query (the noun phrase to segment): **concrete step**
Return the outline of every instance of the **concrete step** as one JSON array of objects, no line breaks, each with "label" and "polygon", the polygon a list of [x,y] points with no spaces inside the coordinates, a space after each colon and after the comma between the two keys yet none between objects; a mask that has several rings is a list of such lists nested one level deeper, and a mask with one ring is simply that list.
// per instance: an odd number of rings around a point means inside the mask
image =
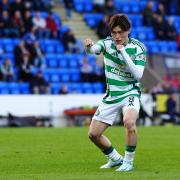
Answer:
[{"label": "concrete step", "polygon": [[99,41],[98,40],[96,37],[92,36],[80,36],[78,37],[77,35],[77,38],[81,40],[82,41],[83,41],[88,38],[89,39],[91,39],[95,42]]},{"label": "concrete step", "polygon": [[67,21],[66,14],[65,10],[63,6],[56,6],[58,7],[54,8],[54,11],[58,12],[61,16],[63,26],[64,25],[66,25],[70,27],[75,34],[76,37],[82,41],[83,41],[87,38],[89,38],[95,41],[95,42],[99,40],[98,39],[96,35],[94,30],[90,29],[86,25],[83,19],[83,15],[77,13],[72,11],[72,18],[68,20]]}]

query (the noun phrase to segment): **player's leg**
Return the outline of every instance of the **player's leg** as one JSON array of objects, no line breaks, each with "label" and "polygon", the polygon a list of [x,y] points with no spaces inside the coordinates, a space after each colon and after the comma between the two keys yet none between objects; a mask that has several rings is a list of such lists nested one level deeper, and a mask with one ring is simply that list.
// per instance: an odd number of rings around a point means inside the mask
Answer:
[{"label": "player's leg", "polygon": [[107,163],[101,166],[100,168],[109,168],[122,164],[123,159],[121,155],[117,152],[115,148],[112,147],[111,143],[107,137],[103,135],[102,135],[105,130],[109,127],[109,124],[95,120],[92,120],[89,130],[89,134],[88,132],[89,137],[94,144],[105,154],[108,158],[109,159]]},{"label": "player's leg", "polygon": [[112,125],[117,116],[119,112],[119,111],[118,107],[120,106],[106,104],[102,103],[98,108],[98,109],[94,116],[89,129],[89,137],[95,144],[109,159],[108,163],[100,167],[103,168],[109,168],[122,163],[122,157],[113,147],[111,143],[107,137],[103,135],[103,132],[111,125]]},{"label": "player's leg", "polygon": [[103,135],[102,135],[105,130],[109,127],[109,124],[106,124],[106,123],[95,120],[91,120],[93,121],[91,122],[88,134],[89,137],[92,142],[103,151],[104,150],[110,147],[111,145],[111,144],[108,138]]},{"label": "player's leg", "polygon": [[116,170],[119,171],[129,171],[133,169],[133,164],[135,152],[136,147],[137,143],[137,133],[136,124],[136,120],[138,116],[139,108],[139,99],[134,97],[133,99],[134,99],[133,103],[129,103],[132,105],[124,107],[123,118],[124,126],[126,130],[126,147],[125,154],[122,166]]}]

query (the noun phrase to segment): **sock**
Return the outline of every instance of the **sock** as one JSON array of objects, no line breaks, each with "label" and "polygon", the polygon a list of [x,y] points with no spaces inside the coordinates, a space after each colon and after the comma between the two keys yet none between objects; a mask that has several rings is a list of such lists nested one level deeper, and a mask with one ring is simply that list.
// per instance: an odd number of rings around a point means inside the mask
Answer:
[{"label": "sock", "polygon": [[124,161],[129,162],[133,162],[135,153],[136,146],[128,146],[127,144],[125,154]]},{"label": "sock", "polygon": [[116,149],[111,146],[112,147],[106,148],[108,149],[103,150],[103,153],[108,156],[108,158],[112,160],[112,161],[116,161],[120,159],[121,157],[121,156],[116,150]]}]

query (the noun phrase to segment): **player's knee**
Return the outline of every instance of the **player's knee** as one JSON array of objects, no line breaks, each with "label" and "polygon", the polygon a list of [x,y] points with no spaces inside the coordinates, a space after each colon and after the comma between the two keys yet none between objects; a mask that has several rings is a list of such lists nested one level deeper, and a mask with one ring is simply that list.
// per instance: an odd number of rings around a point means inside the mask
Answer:
[{"label": "player's knee", "polygon": [[93,142],[93,140],[97,140],[100,136],[100,134],[92,131],[89,131],[88,134],[89,140],[90,138]]},{"label": "player's knee", "polygon": [[124,125],[127,130],[135,129],[136,127],[135,121],[130,118],[125,118],[124,121]]}]

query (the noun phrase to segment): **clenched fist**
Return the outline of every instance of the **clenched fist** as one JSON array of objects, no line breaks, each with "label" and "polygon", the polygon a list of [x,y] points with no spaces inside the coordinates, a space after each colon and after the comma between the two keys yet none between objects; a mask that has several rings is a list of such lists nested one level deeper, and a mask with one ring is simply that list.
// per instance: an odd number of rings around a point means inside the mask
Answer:
[{"label": "clenched fist", "polygon": [[84,42],[84,46],[87,48],[89,48],[95,43],[90,39],[86,39]]},{"label": "clenched fist", "polygon": [[118,51],[122,50],[123,47],[124,46],[120,44],[116,44],[116,47]]}]

